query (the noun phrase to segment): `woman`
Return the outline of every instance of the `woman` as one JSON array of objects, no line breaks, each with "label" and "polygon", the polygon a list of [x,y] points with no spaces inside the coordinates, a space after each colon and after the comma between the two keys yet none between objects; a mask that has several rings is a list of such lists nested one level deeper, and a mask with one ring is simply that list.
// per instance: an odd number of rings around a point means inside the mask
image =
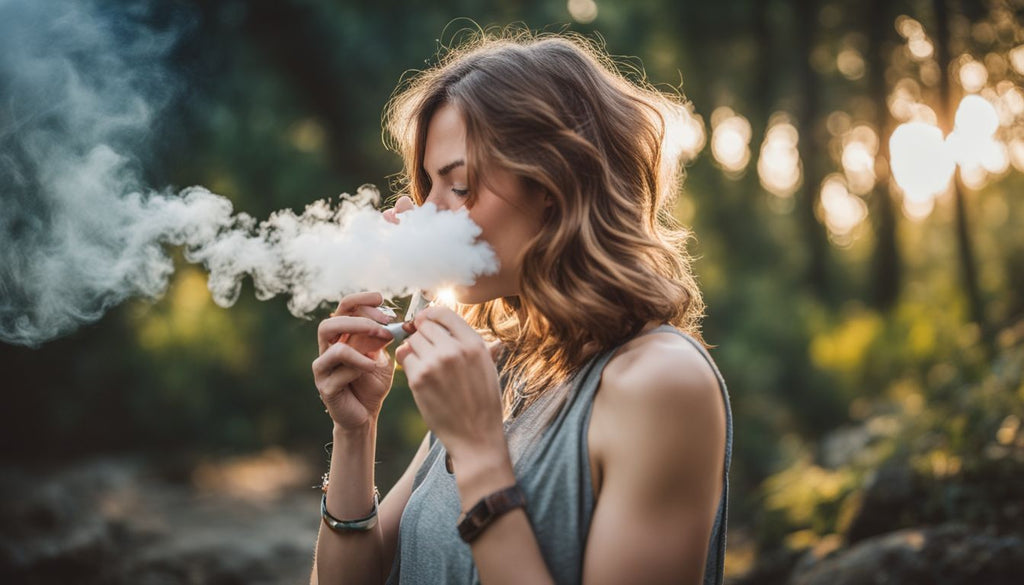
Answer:
[{"label": "woman", "polygon": [[379,293],[349,295],[318,330],[320,355],[313,364],[315,381],[334,423],[334,442],[312,583],[410,583],[721,583],[732,421],[725,384],[697,335],[704,304],[680,244],[685,233],[672,225],[665,208],[677,186],[679,164],[666,151],[666,127],[683,112],[677,100],[620,76],[596,48],[578,38],[522,36],[515,38],[481,38],[401,87],[387,110],[386,124],[405,163],[408,192],[387,215],[394,221],[415,204],[430,202],[442,209],[466,208],[501,261],[498,272],[455,290],[460,312],[435,305],[419,313],[396,354],[429,432],[405,473],[377,507],[373,476],[377,416],[391,385],[394,363],[383,349],[391,340]]}]

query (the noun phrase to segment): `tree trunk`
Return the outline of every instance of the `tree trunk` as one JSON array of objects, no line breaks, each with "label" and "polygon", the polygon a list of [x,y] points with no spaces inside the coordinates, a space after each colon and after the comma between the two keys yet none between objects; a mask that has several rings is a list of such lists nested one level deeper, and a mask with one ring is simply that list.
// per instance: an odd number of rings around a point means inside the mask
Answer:
[{"label": "tree trunk", "polygon": [[[965,188],[957,171],[953,185],[955,209],[956,235],[962,277],[969,304],[969,318],[984,331],[985,327],[984,310],[978,283],[976,264],[970,234],[964,194]],[[952,132],[956,105],[954,101],[949,69],[951,64],[949,14],[947,0],[933,0],[933,7],[936,24],[935,47],[937,60],[940,72],[939,91],[939,125],[944,134]]]},{"label": "tree trunk", "polygon": [[867,55],[869,74],[869,93],[875,108],[874,125],[878,132],[879,144],[875,168],[878,179],[869,199],[870,214],[875,238],[875,248],[872,260],[869,295],[870,303],[879,310],[887,311],[894,305],[899,295],[902,279],[902,269],[897,242],[897,213],[889,186],[889,140],[892,130],[891,117],[887,106],[886,60],[883,48],[889,50],[888,35],[893,30],[891,13],[887,9],[890,0],[872,0],[869,22],[869,41]]},{"label": "tree trunk", "polygon": [[818,142],[817,122],[820,116],[819,97],[819,81],[812,67],[810,59],[813,50],[819,10],[819,0],[795,0],[795,10],[797,17],[797,48],[800,61],[797,83],[799,94],[802,98],[798,115],[799,135],[799,153],[803,166],[804,176],[803,195],[798,204],[800,218],[808,253],[808,264],[806,268],[806,281],[811,291],[826,302],[833,302],[828,262],[829,246],[824,225],[817,220],[816,211],[819,199],[819,188],[823,178],[820,154],[824,150]]}]

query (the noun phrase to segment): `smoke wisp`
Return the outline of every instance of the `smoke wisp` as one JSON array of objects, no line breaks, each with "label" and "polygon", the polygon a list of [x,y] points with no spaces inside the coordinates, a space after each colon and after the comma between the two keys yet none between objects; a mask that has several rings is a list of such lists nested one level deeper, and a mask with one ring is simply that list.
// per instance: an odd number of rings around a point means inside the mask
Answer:
[{"label": "smoke wisp", "polygon": [[184,246],[186,259],[210,270],[210,290],[217,303],[227,306],[237,300],[243,278],[251,276],[259,299],[288,294],[291,313],[303,315],[350,292],[376,289],[393,296],[445,284],[466,284],[497,268],[493,250],[476,240],[480,230],[464,212],[439,212],[430,205],[402,214],[400,225],[388,224],[376,209],[380,194],[366,186],[352,196],[342,196],[337,205],[317,200],[300,215],[284,209],[261,223],[245,214],[235,214],[230,200],[196,186],[177,193],[147,189],[141,167],[162,109],[174,98],[178,82],[162,63],[176,35],[147,26],[145,3],[122,4],[117,8],[87,0],[0,0],[0,340],[33,347],[101,318],[106,311],[131,297],[160,297],[174,270],[167,246]]}]

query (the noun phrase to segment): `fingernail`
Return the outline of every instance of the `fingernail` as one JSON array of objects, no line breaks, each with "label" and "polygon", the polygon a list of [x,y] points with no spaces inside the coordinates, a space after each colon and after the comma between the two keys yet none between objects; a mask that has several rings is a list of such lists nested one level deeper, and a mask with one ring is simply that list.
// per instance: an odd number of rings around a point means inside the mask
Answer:
[{"label": "fingernail", "polygon": [[386,324],[396,317],[395,311],[389,307],[385,306],[381,306],[377,308],[383,313],[383,319],[380,323]]}]

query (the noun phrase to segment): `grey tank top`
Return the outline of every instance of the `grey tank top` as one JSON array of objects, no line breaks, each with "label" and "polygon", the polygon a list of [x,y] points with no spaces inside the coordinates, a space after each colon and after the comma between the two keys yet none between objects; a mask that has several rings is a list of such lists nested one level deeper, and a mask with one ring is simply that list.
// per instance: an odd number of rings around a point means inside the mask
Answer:
[{"label": "grey tank top", "polygon": [[[605,366],[615,352],[615,348],[597,356],[561,387],[546,391],[518,416],[504,424],[516,479],[526,495],[528,516],[546,563],[557,584],[576,584],[582,581],[583,557],[595,503],[588,452],[587,437],[593,401]],[[446,470],[444,446],[431,434],[429,454],[415,475],[412,492],[401,517],[397,552],[388,581],[388,585],[437,584],[475,584],[480,582],[470,547],[459,538],[456,527],[461,505],[454,476]],[[696,339],[667,324],[644,333],[674,332],[694,344],[710,364],[716,375],[724,402],[727,422],[722,490],[710,538],[703,584],[720,585],[723,581],[728,501],[728,474],[731,460],[733,427],[730,403],[725,381],[708,352]]]}]

